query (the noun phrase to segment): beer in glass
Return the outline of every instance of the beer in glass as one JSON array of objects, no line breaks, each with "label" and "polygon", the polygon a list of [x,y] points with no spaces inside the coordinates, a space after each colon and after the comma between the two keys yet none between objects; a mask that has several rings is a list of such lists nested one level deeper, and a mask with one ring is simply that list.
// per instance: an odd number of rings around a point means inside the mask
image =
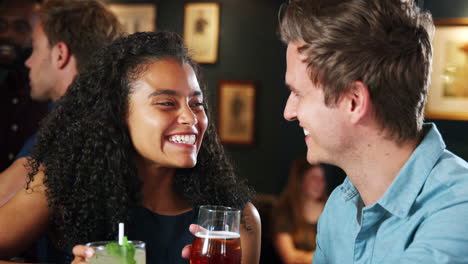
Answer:
[{"label": "beer in glass", "polygon": [[199,211],[198,224],[198,228],[192,246],[190,261],[191,264],[241,264],[241,245],[239,228],[240,222],[240,210],[228,207],[218,206],[201,206]]}]

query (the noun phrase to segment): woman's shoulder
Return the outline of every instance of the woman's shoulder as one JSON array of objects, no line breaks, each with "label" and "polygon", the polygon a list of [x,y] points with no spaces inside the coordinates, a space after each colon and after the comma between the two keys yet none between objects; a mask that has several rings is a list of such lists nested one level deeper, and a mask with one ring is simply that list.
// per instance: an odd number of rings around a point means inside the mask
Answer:
[{"label": "woman's shoulder", "polygon": [[247,231],[250,231],[259,230],[261,226],[260,222],[261,222],[259,213],[256,207],[250,202],[248,202],[244,208],[242,212],[242,224]]}]

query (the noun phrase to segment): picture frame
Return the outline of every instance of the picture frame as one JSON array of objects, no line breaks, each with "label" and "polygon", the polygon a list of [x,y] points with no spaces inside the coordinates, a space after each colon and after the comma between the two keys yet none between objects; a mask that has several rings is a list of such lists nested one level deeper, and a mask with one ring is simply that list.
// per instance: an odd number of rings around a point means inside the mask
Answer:
[{"label": "picture frame", "polygon": [[431,79],[431,85],[429,89],[425,113],[425,118],[437,119],[468,120],[468,18],[454,18],[452,19],[435,19],[436,30],[433,40],[433,61]]},{"label": "picture frame", "polygon": [[224,80],[219,82],[218,89],[218,118],[217,123],[218,133],[221,143],[227,145],[253,145],[255,141],[256,97],[256,82],[249,80]]},{"label": "picture frame", "polygon": [[186,3],[184,9],[184,40],[191,53],[192,57],[196,62],[210,64],[216,63],[218,55],[219,24],[220,16],[220,4],[215,2],[203,2],[199,3]]},{"label": "picture frame", "polygon": [[152,4],[108,4],[109,8],[117,17],[119,21],[122,25],[124,30],[127,34],[132,34],[136,32],[156,31],[156,16],[157,12],[156,5]]}]

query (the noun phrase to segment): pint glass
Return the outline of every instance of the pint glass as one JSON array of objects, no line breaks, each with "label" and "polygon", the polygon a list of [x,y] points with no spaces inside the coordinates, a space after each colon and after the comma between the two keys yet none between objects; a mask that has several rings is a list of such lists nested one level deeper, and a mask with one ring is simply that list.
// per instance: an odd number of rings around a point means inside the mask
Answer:
[{"label": "pint glass", "polygon": [[239,229],[240,225],[240,210],[228,207],[218,206],[201,206],[199,211],[198,222],[198,228],[192,246],[190,261],[191,264],[241,264],[241,250],[240,233]]}]

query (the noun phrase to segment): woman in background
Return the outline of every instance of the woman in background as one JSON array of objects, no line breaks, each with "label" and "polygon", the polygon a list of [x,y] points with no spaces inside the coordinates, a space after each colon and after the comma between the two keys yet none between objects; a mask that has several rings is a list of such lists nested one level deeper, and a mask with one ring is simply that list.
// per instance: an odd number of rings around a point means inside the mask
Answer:
[{"label": "woman in background", "polygon": [[304,159],[299,159],[294,161],[291,167],[288,183],[286,187],[280,196],[275,212],[276,218],[275,220],[273,242],[283,262],[287,264],[310,264],[313,259],[313,255],[316,247],[315,240],[317,229],[317,224],[319,217],[323,210],[327,197],[324,169],[321,165],[311,165]]}]

